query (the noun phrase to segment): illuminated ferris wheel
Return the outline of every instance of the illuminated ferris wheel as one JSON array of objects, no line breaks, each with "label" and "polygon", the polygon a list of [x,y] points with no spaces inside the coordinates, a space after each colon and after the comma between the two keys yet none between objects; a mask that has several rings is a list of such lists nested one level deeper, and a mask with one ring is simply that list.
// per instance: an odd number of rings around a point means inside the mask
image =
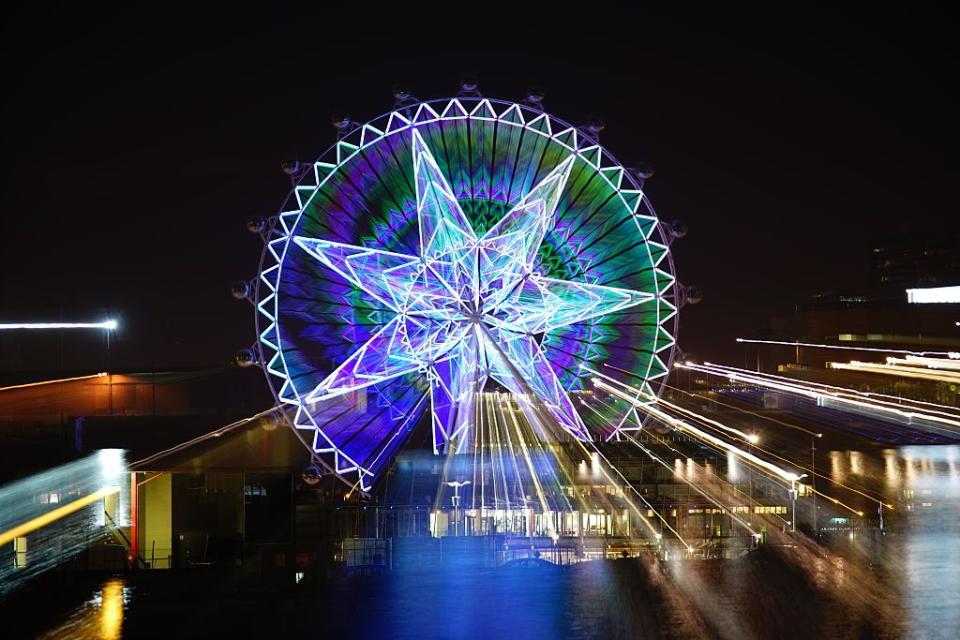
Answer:
[{"label": "illuminated ferris wheel", "polygon": [[327,455],[337,473],[350,475],[366,491],[413,431],[424,429],[435,452],[460,453],[470,448],[480,395],[491,390],[512,394],[527,421],[545,438],[595,440],[642,425],[633,405],[598,410],[582,402],[592,391],[591,382],[609,375],[629,384],[640,400],[656,398],[671,362],[676,333],[677,289],[668,245],[676,231],[660,222],[642,190],[642,176],[621,166],[597,141],[599,127],[577,128],[543,111],[538,95],[517,103],[483,98],[473,90],[456,98],[422,102],[400,92],[394,110],[360,126],[346,119],[336,123],[341,138],[313,164],[288,163],[295,185],[278,216],[253,226],[266,241],[258,276],[249,294],[256,304],[258,344],[252,358],[261,361],[275,395],[291,423],[317,455]]}]

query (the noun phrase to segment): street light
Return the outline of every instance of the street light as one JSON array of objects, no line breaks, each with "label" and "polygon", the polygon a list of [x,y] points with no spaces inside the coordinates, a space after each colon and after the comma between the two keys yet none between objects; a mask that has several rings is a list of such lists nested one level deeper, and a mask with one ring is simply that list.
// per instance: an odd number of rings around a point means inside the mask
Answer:
[{"label": "street light", "polygon": [[102,322],[79,322],[75,323],[63,322],[44,322],[22,323],[0,323],[0,330],[27,330],[50,329],[99,329],[109,331],[113,331],[117,329],[119,325],[118,321],[114,319],[110,319]]},{"label": "street light", "polygon": [[455,536],[459,535],[459,514],[460,496],[459,489],[472,483],[468,480],[466,481],[453,481],[444,483],[448,486],[454,488],[455,492],[454,496],[452,498],[452,503],[454,507],[454,514]]}]

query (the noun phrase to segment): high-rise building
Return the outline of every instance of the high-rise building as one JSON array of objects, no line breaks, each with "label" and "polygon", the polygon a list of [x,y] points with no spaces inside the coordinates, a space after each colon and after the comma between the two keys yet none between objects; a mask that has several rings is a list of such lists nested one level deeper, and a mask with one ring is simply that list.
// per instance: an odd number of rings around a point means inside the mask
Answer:
[{"label": "high-rise building", "polygon": [[873,267],[874,285],[884,289],[901,289],[917,287],[960,284],[960,234],[954,233],[891,236],[875,243],[873,250]]}]

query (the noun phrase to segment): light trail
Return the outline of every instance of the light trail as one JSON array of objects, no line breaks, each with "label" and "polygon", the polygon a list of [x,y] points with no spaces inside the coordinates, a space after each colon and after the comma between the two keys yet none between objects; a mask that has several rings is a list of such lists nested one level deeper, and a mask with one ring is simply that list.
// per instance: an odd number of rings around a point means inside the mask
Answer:
[{"label": "light trail", "polygon": [[943,358],[933,358],[917,356],[907,356],[903,358],[887,357],[885,361],[889,364],[899,364],[918,367],[923,366],[933,369],[943,369],[960,371],[960,361]]},{"label": "light trail", "polygon": [[[547,459],[548,455],[553,457],[557,464],[557,468],[564,477],[567,485],[574,485],[575,483],[570,471],[573,462],[568,459],[562,461],[555,451],[548,451],[543,444],[543,440],[538,438],[535,433],[531,440],[539,448],[543,460]],[[548,465],[547,467],[557,487],[563,487],[564,483],[558,475],[556,469]],[[573,506],[565,492],[561,490],[559,494],[565,504],[568,511],[574,511]],[[586,500],[581,496],[581,504],[586,508]]]},{"label": "light trail", "polygon": [[917,366],[902,366],[894,364],[861,362],[857,361],[851,361],[847,363],[835,362],[829,362],[829,368],[840,370],[852,370],[891,376],[951,383],[960,382],[960,373],[945,371],[938,372],[926,371]]},{"label": "light trail", "polygon": [[815,348],[833,350],[846,350],[870,352],[885,353],[894,353],[921,356],[942,356],[954,359],[960,359],[960,352],[924,351],[915,351],[896,349],[887,349],[872,347],[858,347],[843,345],[834,345],[799,342],[736,338],[737,343],[763,344]]},{"label": "light trail", "polygon": [[[794,460],[787,459],[764,447],[755,445],[762,452],[783,462],[794,465],[800,470],[860,496],[875,503],[884,508],[891,510],[895,508],[893,504],[885,502],[881,499],[867,493],[861,488],[837,480],[831,476],[818,472]],[[816,433],[757,412],[748,410],[730,403],[726,403],[710,397],[700,396],[672,386],[666,385],[670,389],[688,396],[701,398],[713,403],[787,427],[800,430],[818,438],[822,437],[823,433]],[[810,486],[806,486],[808,490],[844,508],[862,517],[863,513],[831,496]],[[678,451],[664,442],[666,446],[679,454],[683,453]]]},{"label": "light trail", "polygon": [[83,323],[49,322],[27,323],[0,323],[0,330],[38,330],[61,329],[98,329],[110,331],[118,329],[119,324],[117,320],[111,319],[103,322]]},{"label": "light trail", "polygon": [[[944,405],[913,400],[901,397],[869,392],[863,392],[843,387],[799,380],[766,373],[760,373],[734,367],[704,363],[704,365],[691,365],[693,366],[710,367],[726,372],[732,372],[741,377],[751,376],[780,381],[784,384],[804,390],[817,392],[822,389],[825,394],[841,396],[855,401],[859,398],[865,398],[864,402],[868,402],[901,410],[907,405],[916,404],[937,408],[923,413],[924,416],[933,415],[954,419],[960,419],[960,415],[956,408]],[[715,373],[729,378],[729,373]],[[687,365],[677,364],[681,368]],[[884,398],[889,400],[882,400],[877,398]]]},{"label": "light trail", "polygon": [[211,438],[219,437],[237,428],[278,410],[280,407],[274,406],[251,416],[231,423],[215,430],[151,455],[147,457],[130,464],[131,470],[138,470],[137,468],[154,462],[159,459],[177,452]]},{"label": "light trail", "polygon": [[[505,416],[503,397],[498,394],[497,399],[502,418],[504,434],[509,452],[509,459],[512,465],[514,475],[519,495],[522,497],[523,504],[525,505],[527,492],[523,482],[523,478],[518,461],[518,456],[513,444],[513,440],[507,420]],[[512,409],[508,407],[512,419],[514,415]]]},{"label": "light trail", "polygon": [[[688,368],[692,366],[705,366],[718,368],[723,370],[782,382],[791,385],[837,393],[848,397],[865,398],[871,400],[879,397],[891,401],[882,403],[901,408],[907,405],[918,405],[935,409],[932,413],[951,418],[960,418],[960,414],[955,407],[876,392],[865,392],[834,385],[807,381],[734,367],[709,363],[702,365],[694,365],[694,363],[674,363],[676,368]],[[729,378],[729,373],[713,373],[717,375]]]},{"label": "light trail", "polygon": [[[960,428],[960,421],[955,416],[941,412],[934,413],[904,410],[903,405],[874,399],[862,400],[849,397],[853,392],[846,390],[843,394],[810,387],[792,379],[782,379],[790,382],[779,382],[768,378],[780,378],[769,374],[758,374],[742,369],[707,363],[703,365],[676,363],[680,367],[728,378],[732,381],[740,381],[803,396],[813,400],[820,406],[830,402],[836,403],[839,408],[845,407],[851,410],[867,411],[874,417],[880,417],[875,412],[906,421],[910,426],[923,426],[956,437]],[[936,424],[917,424],[917,420]]]},{"label": "light trail", "polygon": [[80,510],[107,496],[120,492],[120,486],[111,486],[102,488],[88,495],[61,506],[1,533],[0,534],[0,546],[6,545],[15,539],[26,535]]},{"label": "light trail", "polygon": [[[472,508],[476,508],[477,499],[478,482],[481,498],[480,502],[482,511],[484,504],[483,446],[482,435],[482,403],[475,398],[472,408],[474,420],[475,429],[473,451],[471,502]],[[478,466],[477,461],[478,453],[480,458],[480,465]],[[478,470],[479,468],[479,481],[478,478]]]},{"label": "light trail", "polygon": [[670,408],[689,417],[695,418],[704,423],[720,430],[735,434],[748,443],[755,446],[759,440],[758,434],[749,434],[738,429],[726,425],[685,408],[660,398],[657,403]]},{"label": "light trail", "polygon": [[[612,465],[606,457],[593,442],[589,441],[592,447],[597,454],[621,479],[625,486],[630,488],[641,500],[647,507],[661,521],[662,525],[672,532],[688,551],[692,552],[694,549],[675,528],[670,525],[666,520],[624,476],[618,469]],[[635,513],[651,532],[656,540],[660,541],[662,534],[656,530],[652,523],[630,499],[624,494],[624,501],[633,509]],[[614,480],[604,469],[601,464],[600,471],[612,486],[618,486]],[[589,457],[590,452],[580,439],[574,439]]]},{"label": "light trail", "polygon": [[[790,464],[807,473],[823,479],[872,501],[881,506],[892,509],[893,505],[888,504],[855,488],[835,480],[829,476],[815,472],[802,464],[779,455],[772,451],[753,442],[752,445],[758,450],[783,462]],[[857,515],[862,516],[862,512],[847,505],[836,498],[820,491],[809,485],[804,485],[808,490],[846,508]],[[715,421],[702,415],[687,409],[680,409],[686,414],[700,421],[719,424]],[[661,399],[660,404],[664,404]]]},{"label": "light trail", "polygon": [[629,402],[633,403],[636,408],[649,414],[672,426],[678,430],[692,435],[726,451],[732,452],[788,482],[794,483],[800,479],[800,475],[785,470],[769,462],[736,447],[698,428],[687,422],[674,417],[651,405],[640,402],[617,389],[607,384],[598,378],[594,378],[593,381],[595,385]]},{"label": "light trail", "polygon": [[[757,446],[757,440],[744,432],[722,424],[717,421],[675,404],[658,398],[657,404],[666,406],[682,413],[687,416],[700,422],[706,426],[709,425],[730,432],[738,433],[747,438],[751,445],[768,455],[798,467],[803,472],[813,473],[811,470],[793,461],[778,455],[765,448]],[[857,489],[837,482],[828,476],[821,474],[813,474],[877,503],[881,506],[893,509],[892,506]],[[862,516],[862,512],[850,506],[836,498],[817,490],[810,486],[804,485],[810,491],[823,497],[857,515]],[[639,394],[639,390],[634,389],[610,377],[599,374],[605,378],[635,391]],[[743,455],[742,451],[735,448],[730,452],[736,455]],[[813,436],[820,437],[823,435],[801,429]],[[623,435],[643,448],[624,431]],[[583,366],[583,368],[593,372],[591,368]],[[680,455],[680,452],[670,447]],[[801,479],[798,475],[797,480]]]},{"label": "light trail", "polygon": [[[725,483],[733,490],[734,494],[745,499],[750,506],[764,506],[751,495],[745,493],[734,483],[725,480],[714,472],[709,472],[719,483]],[[672,446],[664,437],[649,432],[648,435],[656,440],[658,444],[662,445],[677,455],[677,456],[688,457],[686,453],[679,450]],[[764,514],[774,516],[785,523],[790,523],[779,514]],[[683,477],[677,473],[676,469],[672,468],[668,464],[667,468],[683,480]],[[704,473],[708,473],[705,467],[700,467]],[[730,454],[735,458],[736,454]],[[627,434],[623,434],[628,438]]]},{"label": "light trail", "polygon": [[[726,506],[716,499],[708,494],[700,487],[693,482],[680,476],[681,481],[685,483],[715,506],[721,509],[735,521],[746,529],[754,536],[759,535],[752,527],[752,525],[741,518],[736,514],[732,508]],[[670,470],[672,469],[667,463],[641,444],[627,433],[624,431],[624,436],[632,443],[643,451],[653,460]],[[716,477],[716,474],[712,474]]]},{"label": "light trail", "polygon": [[752,411],[742,407],[729,403],[724,402],[708,396],[701,396],[684,390],[674,386],[665,384],[665,387],[688,396],[709,401],[709,402],[741,412],[773,423],[791,429],[801,431],[811,436],[819,438],[823,438],[823,433],[815,432],[809,430],[803,427],[789,423],[761,413],[756,411]]},{"label": "light trail", "polygon": [[[795,466],[802,471],[812,474],[812,471],[804,466],[794,461],[783,457],[757,444],[757,441],[753,440],[750,442],[754,448],[781,461]],[[817,490],[811,486],[805,485],[806,489],[831,501],[838,505],[842,506],[858,516],[863,516],[862,512],[853,508],[834,497]],[[716,421],[688,409],[684,409],[660,400],[657,404],[665,404],[677,408],[689,417],[701,422],[718,425],[721,424]],[[858,490],[836,482],[831,478],[822,474],[814,474],[818,477],[820,477],[873,501],[882,506],[887,506],[892,509],[892,505],[887,505],[880,500],[872,497]]]},{"label": "light trail", "polygon": [[[534,486],[542,511],[544,520],[546,521],[551,510],[540,482],[524,438],[521,432],[520,424],[516,417],[516,413],[511,410],[510,413],[514,426],[516,432],[518,443],[520,447]],[[547,523],[548,527],[548,535],[555,541],[559,538],[552,521]]]},{"label": "light trail", "polygon": [[[500,433],[501,427],[500,422],[497,418],[497,413],[492,395],[485,398],[491,419],[492,432],[495,443],[495,448],[500,468],[500,477],[502,481],[502,499],[506,507],[506,511],[509,518],[510,510],[510,491],[507,481],[507,466],[504,460],[504,448]],[[496,468],[496,461],[492,465],[492,481],[495,487],[497,483]],[[494,507],[496,510],[497,497],[495,492],[494,501]],[[493,461],[493,457],[491,452],[491,461]]]},{"label": "light trail", "polygon": [[[673,533],[688,551],[693,551],[693,547],[687,543],[683,537],[670,525],[664,517],[623,475],[606,457],[591,439],[590,444],[599,458],[603,459],[607,464],[621,479],[626,487],[636,494],[648,509],[659,519],[663,526]],[[653,525],[647,517],[625,494],[623,499],[633,510],[638,517],[647,527],[658,542],[662,539],[662,535]],[[600,471],[612,486],[618,486],[612,477],[601,466]],[[601,414],[594,408],[590,406],[580,398],[580,403],[598,415],[605,421],[606,417]],[[579,438],[575,440],[586,454],[590,457],[590,452]]]},{"label": "light trail", "polygon": [[54,384],[78,381],[104,377],[110,375],[106,372],[102,372],[94,374],[57,379],[40,381],[36,382],[0,387],[0,391],[14,390]]}]

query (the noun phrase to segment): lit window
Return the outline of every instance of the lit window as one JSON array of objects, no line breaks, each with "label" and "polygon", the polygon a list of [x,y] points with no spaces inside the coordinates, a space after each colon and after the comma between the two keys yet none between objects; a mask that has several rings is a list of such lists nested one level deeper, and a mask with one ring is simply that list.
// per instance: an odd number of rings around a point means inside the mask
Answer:
[{"label": "lit window", "polygon": [[14,539],[14,567],[19,568],[25,567],[27,563],[27,537],[18,537]]}]

